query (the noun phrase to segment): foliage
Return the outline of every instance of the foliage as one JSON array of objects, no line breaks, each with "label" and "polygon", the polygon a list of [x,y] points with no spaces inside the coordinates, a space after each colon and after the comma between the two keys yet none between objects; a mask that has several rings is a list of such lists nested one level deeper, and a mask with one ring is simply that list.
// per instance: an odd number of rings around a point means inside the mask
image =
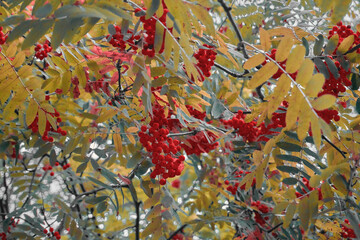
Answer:
[{"label": "foliage", "polygon": [[266,1],[245,3],[241,1],[207,0],[142,0],[106,1],[6,0],[0,4],[0,67],[0,137],[1,178],[0,199],[0,236],[4,239],[189,239],[324,239],[360,238],[359,214],[360,106],[360,25],[355,25],[357,1]]}]

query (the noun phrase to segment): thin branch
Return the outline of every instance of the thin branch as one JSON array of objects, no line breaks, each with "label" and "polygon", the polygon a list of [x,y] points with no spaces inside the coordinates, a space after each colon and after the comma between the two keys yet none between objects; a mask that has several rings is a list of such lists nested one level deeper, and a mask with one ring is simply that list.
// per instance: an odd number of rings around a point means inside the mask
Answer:
[{"label": "thin branch", "polygon": [[170,240],[174,237],[179,233],[183,231],[184,228],[188,226],[188,224],[184,224],[174,232],[171,234],[169,238],[166,239],[169,240]]},{"label": "thin branch", "polygon": [[250,72],[247,70],[243,71],[245,72],[241,74],[233,72],[219,64],[215,62],[214,65],[216,67],[220,69],[231,76],[238,78],[244,78],[247,76],[244,76]]},{"label": "thin branch", "polygon": [[345,158],[346,158],[346,155],[344,154],[348,154],[347,153],[341,150],[334,144],[326,137],[323,135],[322,134],[322,139],[323,139],[328,143],[334,148]]},{"label": "thin branch", "polygon": [[243,38],[241,33],[231,13],[231,8],[228,7],[223,0],[218,0],[218,1],[221,5],[226,13],[229,20],[235,31],[237,38],[239,39],[239,43],[238,48],[243,54],[246,59],[250,58],[249,57],[246,51],[244,44]]}]

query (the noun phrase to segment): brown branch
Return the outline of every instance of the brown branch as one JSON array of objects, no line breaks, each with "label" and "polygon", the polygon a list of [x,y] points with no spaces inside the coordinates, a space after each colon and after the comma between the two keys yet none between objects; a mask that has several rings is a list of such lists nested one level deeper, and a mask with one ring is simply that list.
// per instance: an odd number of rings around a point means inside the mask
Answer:
[{"label": "brown branch", "polygon": [[335,149],[345,158],[346,158],[346,155],[344,154],[348,154],[347,153],[341,150],[327,138],[323,135],[322,134],[322,139],[323,139],[328,143]]}]

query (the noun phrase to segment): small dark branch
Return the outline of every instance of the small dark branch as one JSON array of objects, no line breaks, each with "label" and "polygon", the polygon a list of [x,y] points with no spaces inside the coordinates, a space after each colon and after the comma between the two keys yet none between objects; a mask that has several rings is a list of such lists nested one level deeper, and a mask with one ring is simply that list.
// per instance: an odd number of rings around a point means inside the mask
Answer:
[{"label": "small dark branch", "polygon": [[135,206],[136,210],[136,214],[135,231],[135,238],[136,240],[140,240],[140,205],[141,203],[137,201],[134,201]]},{"label": "small dark branch", "polygon": [[167,137],[183,136],[191,135],[195,135],[200,131],[196,130],[192,130],[194,131],[185,132],[175,133],[168,134]]},{"label": "small dark branch", "polygon": [[119,93],[120,95],[122,91],[121,80],[121,60],[118,60],[116,64],[116,66],[118,73],[118,85]]},{"label": "small dark branch", "polygon": [[218,1],[221,5],[225,11],[229,20],[230,20],[231,24],[232,25],[234,29],[238,39],[239,39],[239,43],[238,47],[240,51],[242,51],[243,54],[246,59],[250,58],[249,57],[246,51],[245,47],[243,43],[243,38],[239,29],[231,13],[231,8],[228,7],[223,0],[218,0]]},{"label": "small dark branch", "polygon": [[346,158],[346,155],[344,154],[348,154],[347,153],[341,150],[327,138],[323,135],[322,134],[322,139],[323,139],[328,143],[335,149],[345,158]]},{"label": "small dark branch", "polygon": [[174,232],[171,234],[169,238],[166,239],[169,240],[170,240],[179,233],[183,231],[184,228],[188,226],[188,224],[184,224]]},{"label": "small dark branch", "polygon": [[256,92],[259,97],[261,101],[261,102],[265,102],[267,101],[263,99],[265,98],[261,91],[261,88],[263,84],[257,87],[256,88]]},{"label": "small dark branch", "polygon": [[244,78],[247,73],[248,75],[249,71],[247,70],[245,70],[244,73],[240,74],[239,73],[235,73],[224,67],[215,62],[214,65],[216,67],[220,69],[231,76],[238,78]]},{"label": "small dark branch", "polygon": [[282,225],[283,225],[283,222],[282,222],[278,224],[271,228],[272,229],[267,230],[267,233],[270,233],[275,230]]},{"label": "small dark branch", "polygon": [[360,44],[357,45],[350,49],[346,52],[342,55],[345,55],[351,53],[359,49],[360,49]]}]

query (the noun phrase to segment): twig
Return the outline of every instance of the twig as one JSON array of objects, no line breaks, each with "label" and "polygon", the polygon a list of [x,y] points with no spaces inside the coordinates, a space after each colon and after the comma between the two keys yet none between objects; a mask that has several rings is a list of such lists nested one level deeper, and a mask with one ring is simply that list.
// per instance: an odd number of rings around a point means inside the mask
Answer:
[{"label": "twig", "polygon": [[188,224],[184,224],[174,232],[171,234],[169,238],[166,239],[169,240],[170,240],[178,234],[179,232],[183,231],[184,228],[188,226]]},{"label": "twig", "polygon": [[218,1],[221,5],[226,13],[229,20],[230,20],[231,24],[233,27],[235,31],[236,35],[239,40],[238,50],[242,51],[243,54],[246,59],[250,58],[249,57],[247,53],[244,45],[243,38],[239,29],[231,13],[231,8],[228,7],[223,0],[218,0]]},{"label": "twig", "polygon": [[323,139],[327,142],[334,148],[345,158],[346,158],[346,152],[344,152],[341,150],[334,144],[326,137],[323,135],[322,134],[322,139]]},{"label": "twig", "polygon": [[245,72],[241,74],[233,72],[219,64],[215,62],[214,65],[216,67],[220,69],[231,76],[238,78],[244,78],[247,76],[244,76],[250,72],[247,70],[243,71]]}]

